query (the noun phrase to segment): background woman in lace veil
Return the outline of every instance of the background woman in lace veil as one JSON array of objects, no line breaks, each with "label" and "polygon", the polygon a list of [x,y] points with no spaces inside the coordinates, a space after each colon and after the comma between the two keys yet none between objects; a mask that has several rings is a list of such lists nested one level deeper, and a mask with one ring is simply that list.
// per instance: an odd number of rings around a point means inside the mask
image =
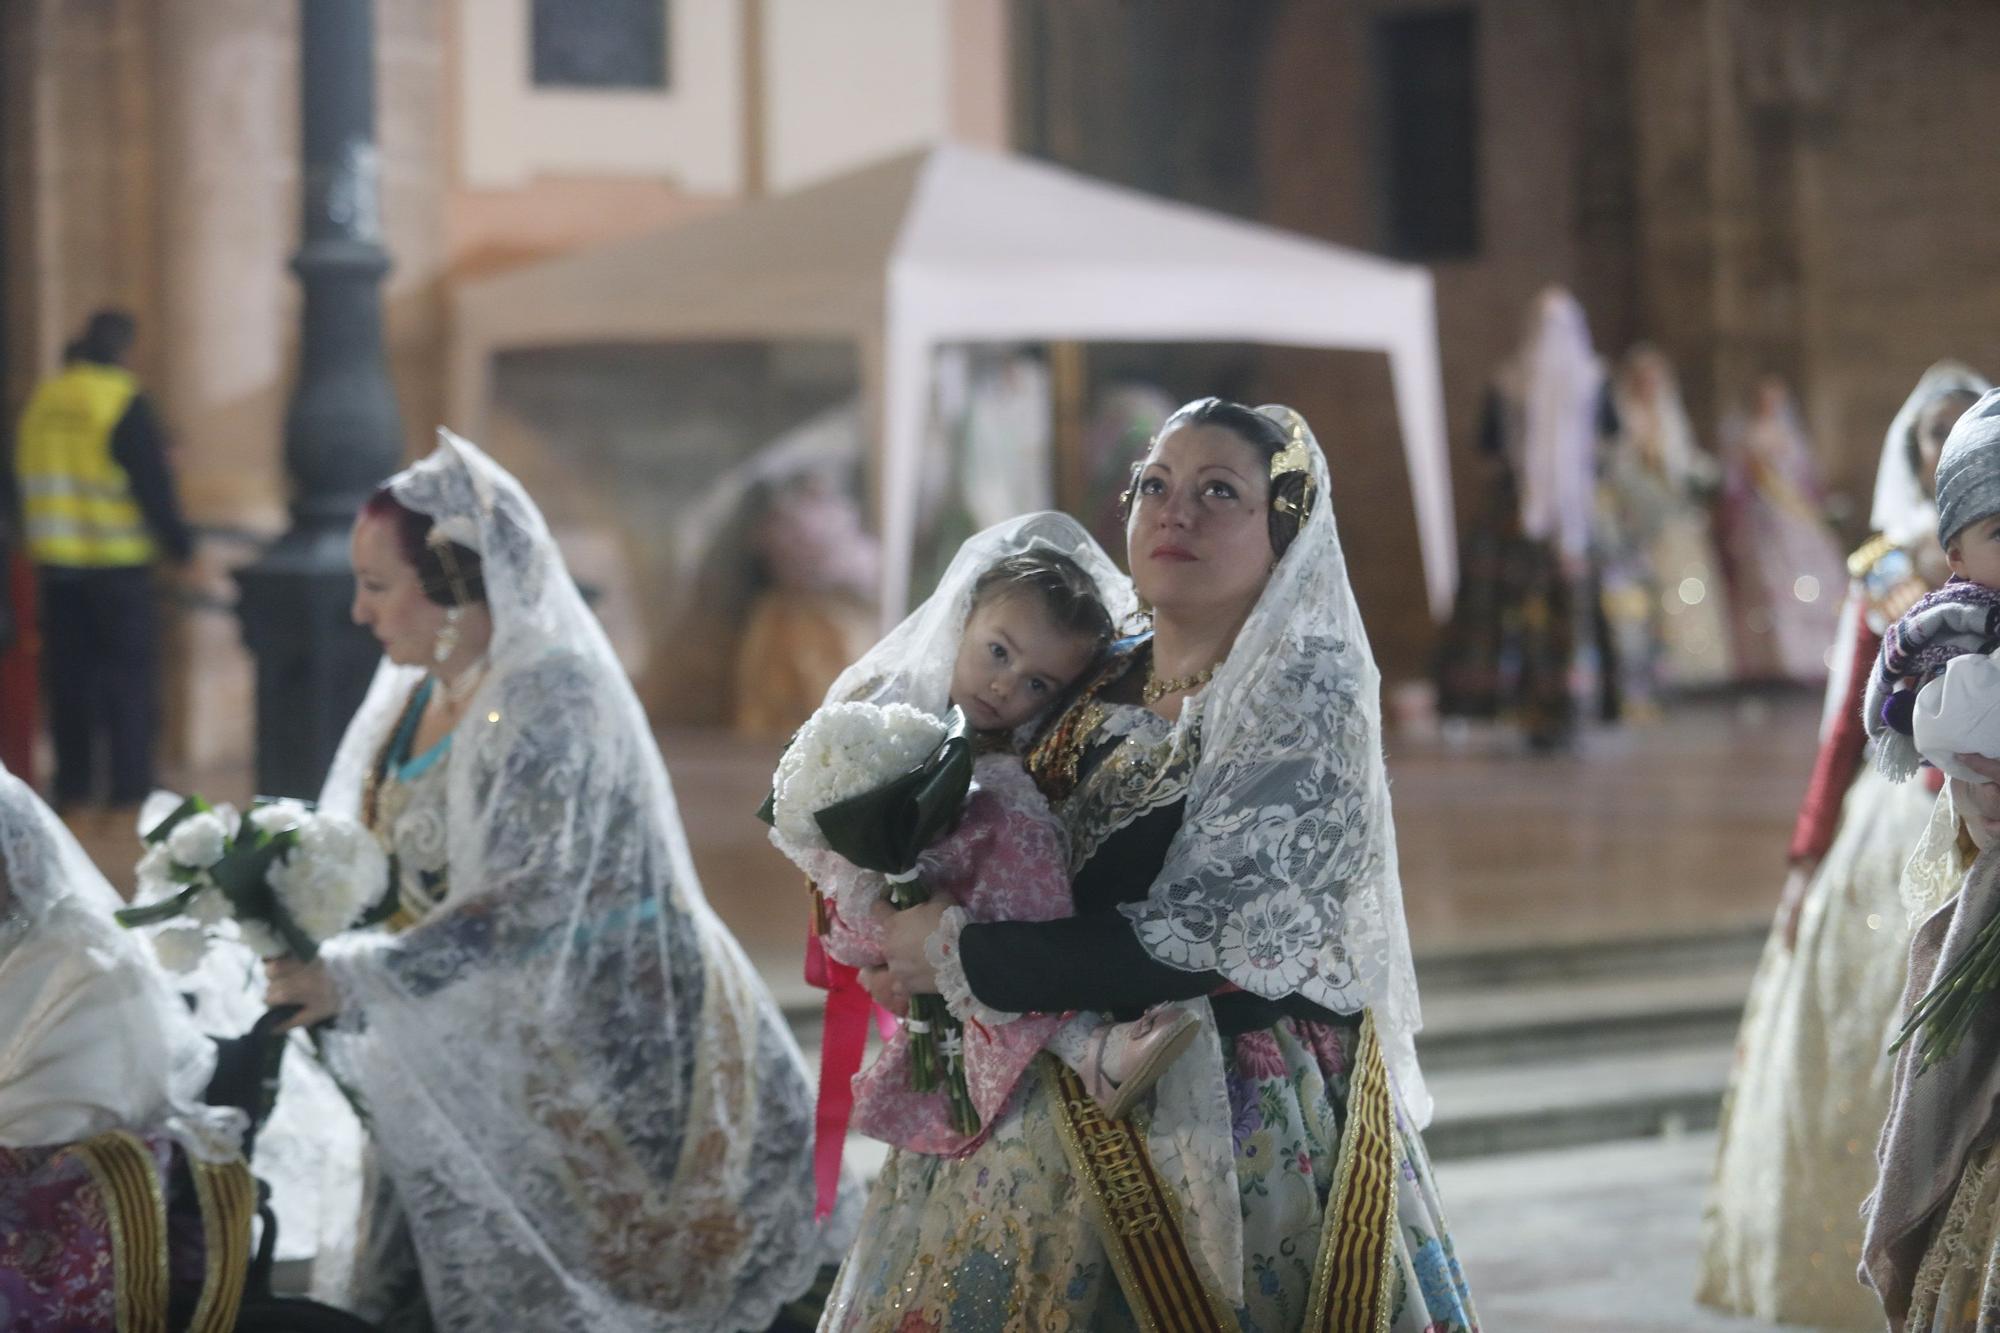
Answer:
[{"label": "background woman in lace veil", "polygon": [[[245,1124],[240,1114],[203,1105],[217,1049],[195,1026],[143,939],[117,924],[112,914],[123,903],[56,817],[28,786],[0,766],[0,1218],[0,1317],[10,1329],[124,1328],[156,1308],[163,1329],[169,1300],[183,1320],[209,1287],[208,1260],[236,1279],[223,1240],[233,1228],[248,1236],[254,1188],[239,1156]],[[133,1181],[158,1204],[135,1210],[106,1181]],[[158,1234],[157,1250],[135,1238]]]},{"label": "background woman in lace veil", "polygon": [[559,1330],[764,1329],[839,1249],[845,1212],[823,1230],[813,1222],[811,1101],[804,1062],[769,994],[702,896],[667,775],[647,720],[600,629],[583,604],[536,507],[513,478],[475,447],[444,432],[436,452],[389,482],[355,525],[356,619],[383,643],[385,663],[338,751],[321,803],[364,819],[393,853],[401,909],[387,930],[334,940],[315,963],[273,965],[270,1002],[304,1004],[298,1023],[325,1021],[331,1066],[357,1091],[372,1121],[374,1201],[357,1305],[393,1326]]},{"label": "background woman in lace veil", "polygon": [[1986,386],[1984,378],[1958,363],[1942,362],[1926,371],[1885,433],[1870,518],[1875,535],[1848,560],[1852,577],[1834,643],[1819,746],[1805,798],[1796,818],[1776,922],[1751,986],[1722,1120],[1714,1179],[1703,1217],[1697,1295],[1704,1303],[1764,1319],[1824,1327],[1880,1327],[1880,1305],[1848,1272],[1862,1241],[1857,1205],[1874,1183],[1873,1144],[1888,1107],[1893,1061],[1885,1049],[1899,1024],[1911,925],[1898,890],[1904,867],[1930,819],[1939,783],[1893,781],[1864,759],[1863,697],[1888,626],[1949,573],[1935,535],[1934,483],[1939,452],[1952,425]]},{"label": "background woman in lace veil", "polygon": [[[1200,1015],[1201,1035],[1124,1122],[1103,1116],[1072,1072],[1049,1060],[1018,1087],[987,1139],[961,1159],[890,1154],[822,1326],[830,1330],[1191,1327],[1320,1328],[1331,1300],[1372,1327],[1464,1333],[1477,1327],[1418,1134],[1430,1111],[1412,1041],[1419,1023],[1381,749],[1379,680],[1351,592],[1332,516],[1326,460],[1296,412],[1200,399],[1168,419],[1134,474],[1126,537],[1135,588],[1153,612],[1153,632],[1114,644],[1106,664],[1043,730],[1028,765],[1068,833],[1074,916],[1049,922],[963,922],[938,901],[881,918],[887,963],[870,984],[891,1007],[924,992],[1003,1013],[1134,1012],[1181,999]],[[1368,1163],[1334,1179],[1342,1159]]]}]

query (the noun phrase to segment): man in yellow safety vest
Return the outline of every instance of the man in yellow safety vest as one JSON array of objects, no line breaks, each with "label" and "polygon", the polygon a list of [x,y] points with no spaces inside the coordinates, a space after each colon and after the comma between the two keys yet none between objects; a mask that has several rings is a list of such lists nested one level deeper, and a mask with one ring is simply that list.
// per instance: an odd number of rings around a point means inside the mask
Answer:
[{"label": "man in yellow safety vest", "polygon": [[[38,385],[21,417],[15,443],[13,474],[21,534],[38,576],[45,681],[56,759],[57,804],[74,807],[107,798],[112,807],[141,802],[153,787],[152,752],[158,709],[158,650],[152,567],[160,557],[184,564],[192,553],[191,534],[182,519],[158,419],[125,363],[136,335],[135,320],[123,310],[95,313],[67,352],[62,371]],[[108,763],[100,781],[97,751],[102,741]]]}]

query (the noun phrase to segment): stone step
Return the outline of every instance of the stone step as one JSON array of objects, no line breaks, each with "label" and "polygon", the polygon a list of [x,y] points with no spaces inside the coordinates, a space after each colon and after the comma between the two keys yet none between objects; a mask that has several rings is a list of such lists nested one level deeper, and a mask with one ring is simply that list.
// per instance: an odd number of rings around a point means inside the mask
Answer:
[{"label": "stone step", "polygon": [[1434,1159],[1449,1160],[1502,1153],[1549,1149],[1714,1127],[1734,1052],[1728,1042],[1703,1042],[1683,1045],[1642,1047],[1621,1052],[1547,1058],[1503,1066],[1444,1069],[1426,1075],[1437,1110],[1424,1139]]},{"label": "stone step", "polygon": [[1548,943],[1526,942],[1511,946],[1419,955],[1415,966],[1425,999],[1450,990],[1487,990],[1493,987],[1600,977],[1676,976],[1734,967],[1753,969],[1764,947],[1769,929],[1762,927],[1692,934],[1620,937]]},{"label": "stone step", "polygon": [[1535,980],[1484,987],[1432,987],[1423,992],[1424,1029],[1417,1039],[1425,1069],[1517,1063],[1558,1055],[1606,1054],[1660,1045],[1732,1044],[1754,968],[1749,961],[1726,959],[1707,960],[1681,972],[1656,974],[1645,972]]}]

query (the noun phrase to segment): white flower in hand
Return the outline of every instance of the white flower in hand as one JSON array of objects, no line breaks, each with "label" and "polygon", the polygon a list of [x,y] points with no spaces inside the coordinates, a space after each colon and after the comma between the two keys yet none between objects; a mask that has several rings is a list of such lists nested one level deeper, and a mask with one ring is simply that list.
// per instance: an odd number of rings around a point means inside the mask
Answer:
[{"label": "white flower in hand", "polygon": [[267,882],[296,925],[313,941],[324,941],[346,929],[386,892],[388,875],[387,855],[370,832],[353,821],[325,816],[312,816],[300,827],[297,845],[268,871]]},{"label": "white flower in hand", "polygon": [[207,949],[207,938],[203,930],[187,927],[172,927],[161,931],[153,937],[153,947],[162,966],[171,972],[183,974],[193,971],[199,964]]},{"label": "white flower in hand", "polygon": [[262,922],[239,918],[237,925],[241,941],[261,958],[270,959],[286,956],[290,951],[289,946],[276,932]]},{"label": "white flower in hand", "polygon": [[282,798],[252,810],[247,817],[249,822],[265,833],[273,835],[300,827],[312,817],[312,809],[302,802],[288,798]]},{"label": "white flower in hand", "polygon": [[227,848],[228,830],[222,818],[215,813],[203,812],[190,816],[175,827],[165,843],[170,856],[176,863],[197,869],[207,869],[221,859]]},{"label": "white flower in hand", "polygon": [[136,830],[142,840],[177,810],[183,802],[183,798],[165,790],[155,790],[142,804],[137,819]]},{"label": "white flower in hand", "polygon": [[174,860],[166,845],[162,843],[149,848],[136,865],[137,899],[142,902],[157,901],[178,892],[181,886],[173,878]]},{"label": "white flower in hand", "polygon": [[185,914],[203,926],[213,926],[228,918],[231,914],[231,906],[227,897],[218,888],[210,887],[197,892],[190,900],[185,910]]}]

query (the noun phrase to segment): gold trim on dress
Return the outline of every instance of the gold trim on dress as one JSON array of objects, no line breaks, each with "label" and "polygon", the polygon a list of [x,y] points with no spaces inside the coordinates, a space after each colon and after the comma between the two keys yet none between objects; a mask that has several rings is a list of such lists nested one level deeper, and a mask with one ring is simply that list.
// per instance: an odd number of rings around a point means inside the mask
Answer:
[{"label": "gold trim on dress", "polygon": [[246,1165],[239,1161],[215,1163],[190,1162],[203,1228],[205,1271],[200,1299],[188,1326],[188,1333],[229,1333],[235,1326],[244,1293],[251,1257],[252,1222],[256,1209],[256,1185]]},{"label": "gold trim on dress", "polygon": [[1129,1120],[1110,1121],[1074,1072],[1051,1057],[1044,1057],[1045,1075],[1054,1079],[1055,1116],[1066,1155],[1083,1188],[1096,1230],[1143,1333],[1237,1333],[1239,1326],[1228,1303],[1215,1292],[1201,1272],[1186,1241],[1178,1201],[1157,1175],[1142,1135]]},{"label": "gold trim on dress", "polygon": [[73,1150],[83,1162],[103,1195],[112,1237],[117,1333],[166,1333],[169,1292],[169,1270],[165,1200],[153,1152],[140,1140],[126,1131],[110,1131],[75,1146]]},{"label": "gold trim on dress", "polygon": [[1882,558],[1897,549],[1897,545],[1885,534],[1876,534],[1847,557],[1846,564],[1850,576],[1855,579],[1864,579]]},{"label": "gold trim on dress", "polygon": [[1396,1158],[1389,1087],[1373,1014],[1365,1013],[1349,1088],[1347,1122],[1342,1136],[1333,1190],[1328,1202],[1314,1275],[1312,1303],[1305,1326],[1309,1333],[1386,1333],[1390,1326],[1396,1218]]}]

